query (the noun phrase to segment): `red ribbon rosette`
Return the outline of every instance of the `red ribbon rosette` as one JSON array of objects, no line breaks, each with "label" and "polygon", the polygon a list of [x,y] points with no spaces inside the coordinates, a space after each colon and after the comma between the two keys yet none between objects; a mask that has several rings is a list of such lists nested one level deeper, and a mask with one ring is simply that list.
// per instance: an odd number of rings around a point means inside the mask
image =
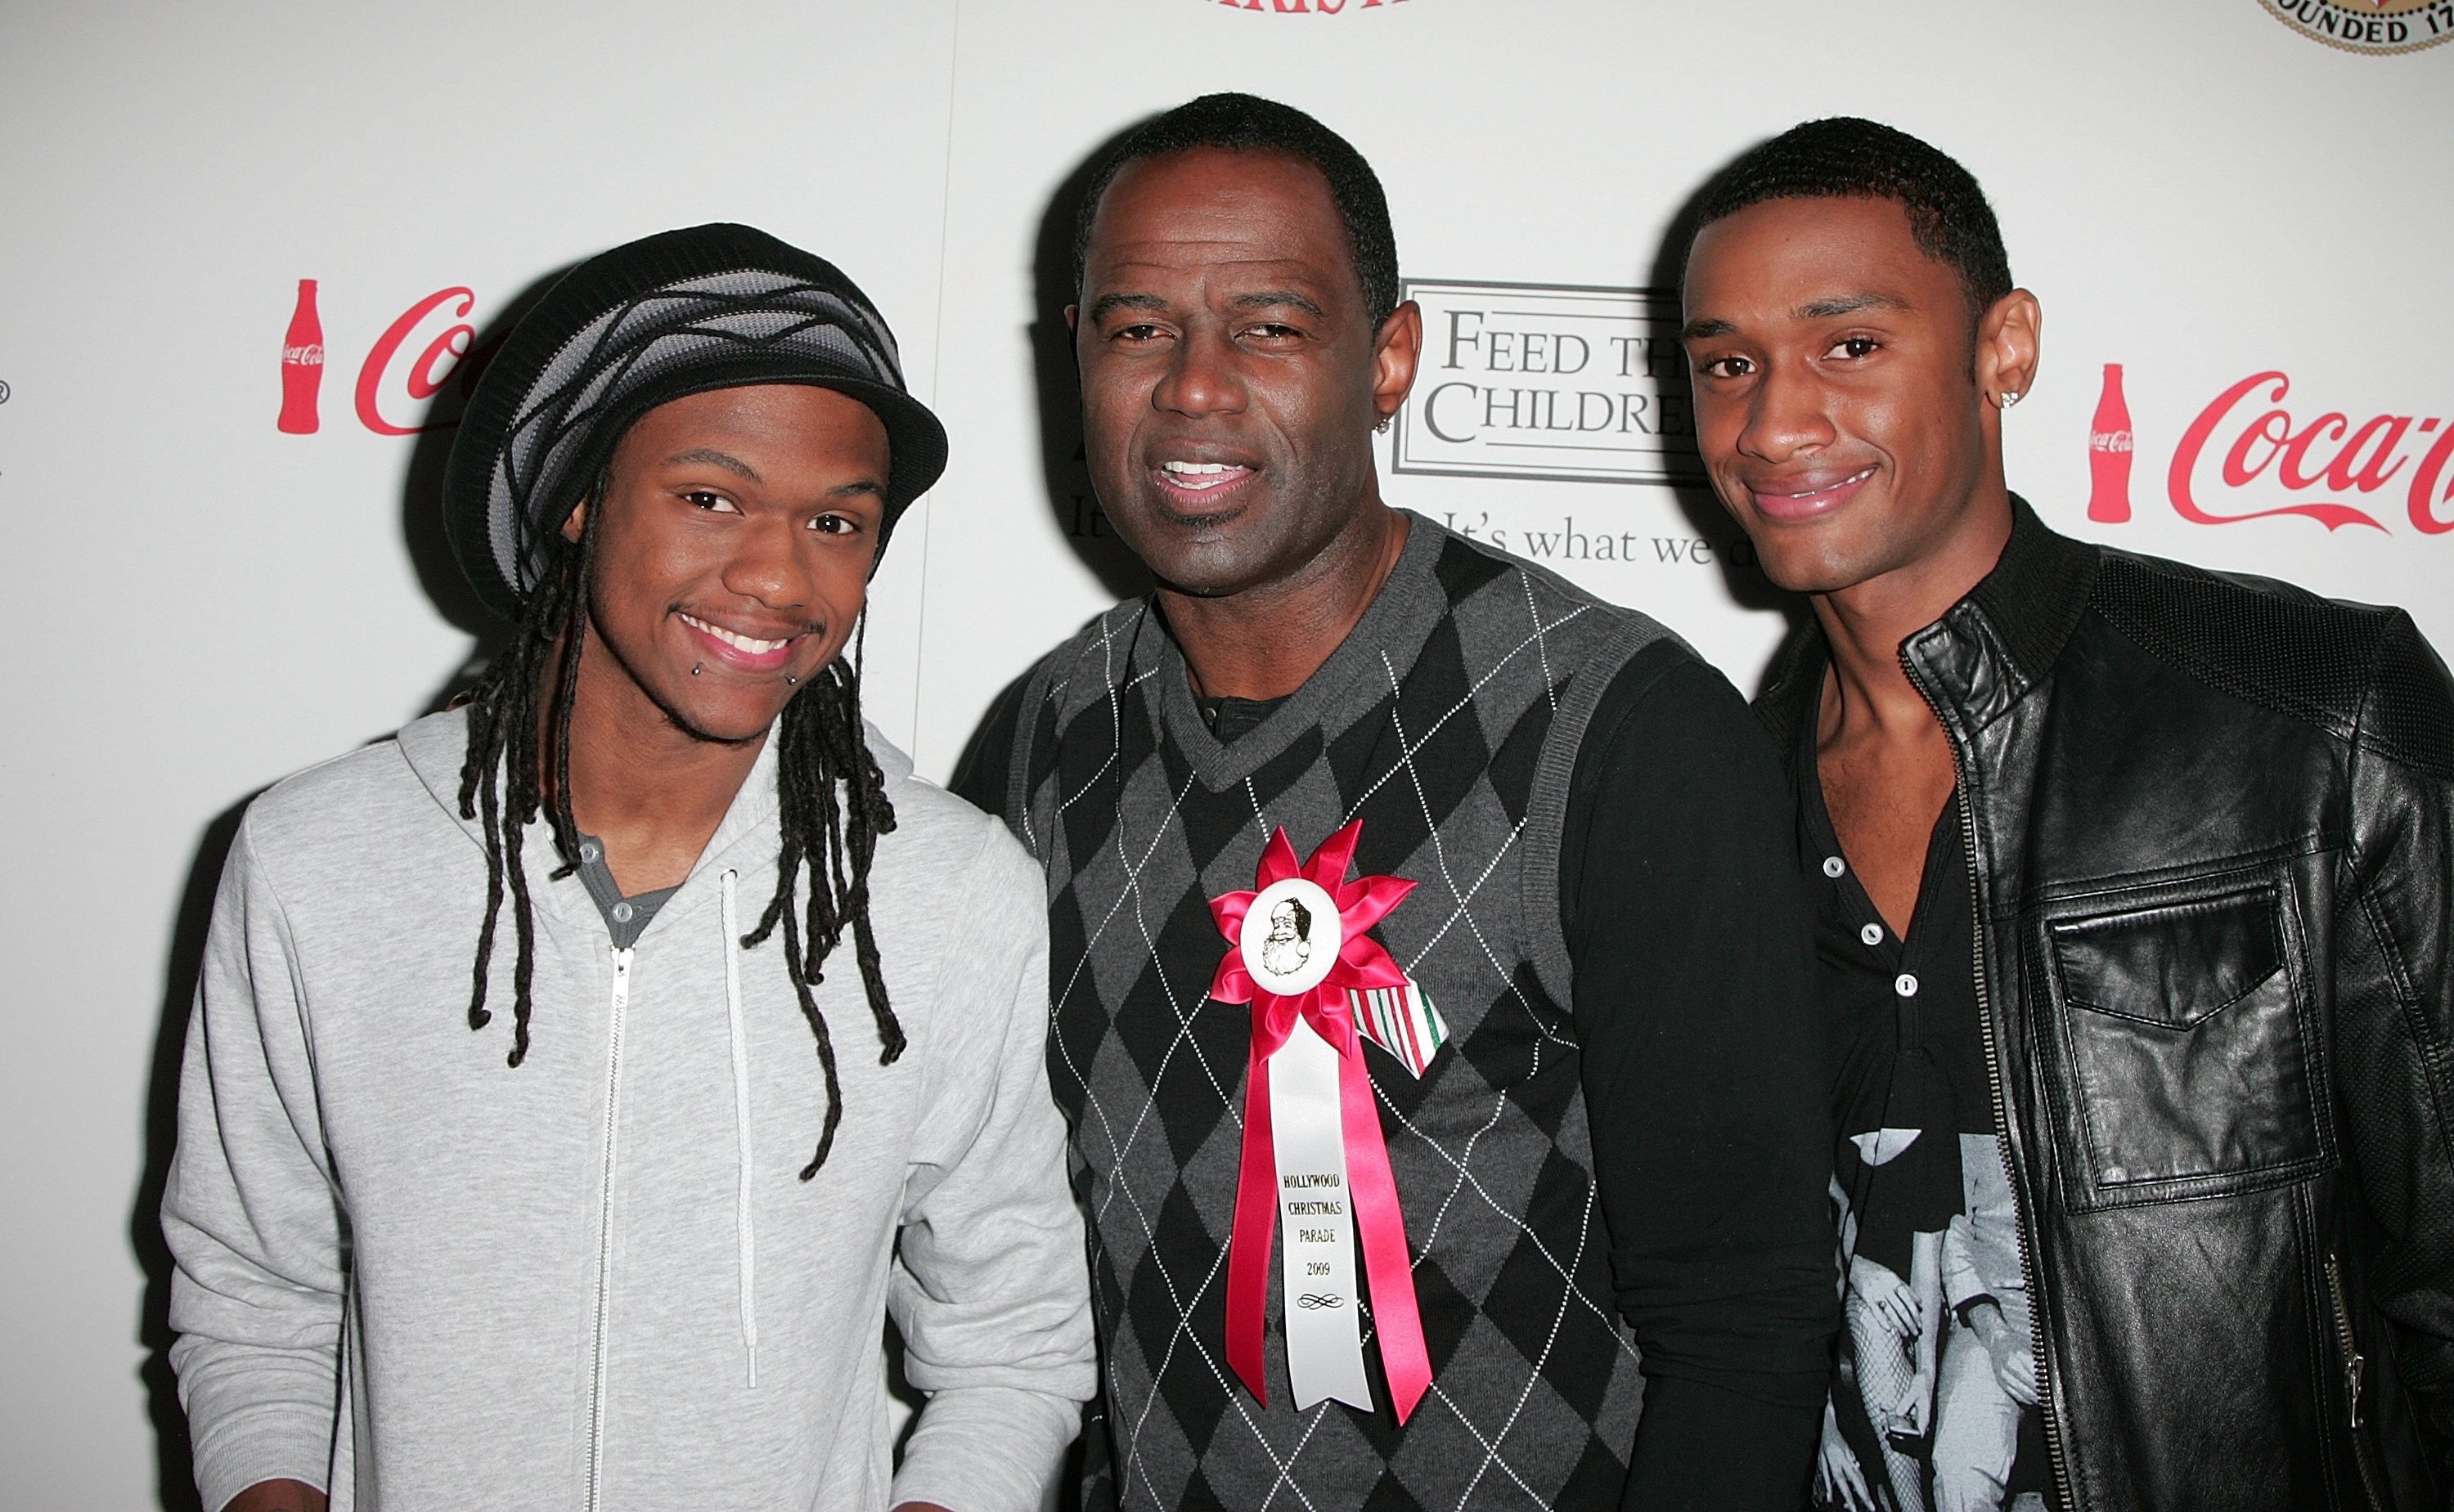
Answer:
[{"label": "red ribbon rosette", "polygon": [[[1226,1358],[1240,1380],[1266,1405],[1264,1323],[1277,1202],[1268,1061],[1303,1020],[1338,1054],[1341,1133],[1361,1251],[1374,1306],[1377,1340],[1398,1420],[1402,1425],[1431,1380],[1399,1204],[1348,993],[1404,986],[1405,974],[1368,931],[1412,891],[1415,882],[1388,876],[1345,878],[1362,827],[1358,820],[1328,838],[1300,868],[1283,828],[1273,833],[1257,866],[1256,891],[1227,893],[1209,902],[1215,920],[1230,944],[1209,988],[1214,1000],[1252,1005],[1238,1188],[1229,1256]],[[1316,960],[1311,953],[1324,900],[1334,908],[1335,956]],[[1266,898],[1264,921],[1252,918],[1256,904]]]}]

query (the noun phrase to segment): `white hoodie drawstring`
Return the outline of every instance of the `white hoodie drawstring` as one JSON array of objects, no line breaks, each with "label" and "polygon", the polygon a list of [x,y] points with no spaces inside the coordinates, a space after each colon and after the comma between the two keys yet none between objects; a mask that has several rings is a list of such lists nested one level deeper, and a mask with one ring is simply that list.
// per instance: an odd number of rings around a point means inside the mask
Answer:
[{"label": "white hoodie drawstring", "polygon": [[730,1024],[738,1159],[737,1203],[738,1281],[742,1338],[748,1357],[748,1386],[756,1388],[758,1337],[755,1307],[754,1260],[755,1252],[753,1212],[754,1151],[751,1124],[747,1034],[742,1004],[739,968],[740,932],[737,921],[737,871],[728,868],[721,875],[720,917],[724,935],[726,994]]}]

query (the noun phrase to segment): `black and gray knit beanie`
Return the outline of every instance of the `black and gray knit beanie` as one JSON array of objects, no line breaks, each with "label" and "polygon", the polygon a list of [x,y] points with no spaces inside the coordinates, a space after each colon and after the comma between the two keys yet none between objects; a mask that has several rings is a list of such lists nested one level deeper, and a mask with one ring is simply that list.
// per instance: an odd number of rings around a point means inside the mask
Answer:
[{"label": "black and gray knit beanie", "polygon": [[518,323],[480,378],[455,439],[444,481],[445,525],[455,558],[484,604],[511,619],[551,565],[560,530],[630,426],[653,408],[693,393],[753,385],[803,384],[839,390],[876,412],[890,439],[890,474],[880,550],[900,513],[939,477],[948,457],[944,430],[931,410],[907,393],[893,335],[862,290],[832,264],[749,227],[713,224],[647,237],[593,257],[564,275]]}]

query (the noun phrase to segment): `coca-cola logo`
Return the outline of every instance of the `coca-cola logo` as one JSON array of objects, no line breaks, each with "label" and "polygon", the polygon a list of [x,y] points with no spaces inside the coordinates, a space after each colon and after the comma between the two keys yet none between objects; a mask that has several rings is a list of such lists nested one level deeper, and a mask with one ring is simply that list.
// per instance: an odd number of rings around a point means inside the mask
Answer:
[{"label": "coca-cola logo", "polygon": [[[387,399],[422,405],[433,398],[456,368],[467,368],[466,381],[473,384],[478,365],[465,363],[475,343],[476,330],[463,319],[473,308],[474,293],[462,286],[437,290],[407,308],[377,338],[360,368],[354,394],[357,418],[369,430],[387,435],[410,435],[437,427],[395,424],[384,416]],[[408,406],[394,403],[395,413],[405,413]],[[415,353],[402,362],[403,352]]]},{"label": "coca-cola logo", "polygon": [[2454,529],[2448,496],[2454,496],[2454,429],[2440,416],[2381,413],[2357,420],[2345,411],[2292,405],[2292,381],[2280,369],[2250,374],[2221,391],[2192,421],[2176,447],[2167,474],[2169,501],[2182,517],[2198,525],[2222,525],[2297,515],[2317,521],[2330,531],[2352,526],[2389,530],[2382,516],[2402,510],[2414,529],[2432,536]]},{"label": "coca-cola logo", "polygon": [[[374,339],[359,364],[352,394],[353,413],[363,428],[379,435],[404,436],[451,428],[456,420],[432,418],[435,398],[449,388],[456,399],[465,401],[500,339],[481,345],[470,318],[477,300],[470,287],[454,286],[433,291],[407,305]],[[328,359],[314,280],[302,280],[281,351],[282,399],[278,429],[303,435],[319,429],[322,372]]]},{"label": "coca-cola logo", "polygon": [[2454,0],[2260,0],[2265,10],[2306,37],[2344,50],[2377,54],[2408,52],[2454,39]]}]

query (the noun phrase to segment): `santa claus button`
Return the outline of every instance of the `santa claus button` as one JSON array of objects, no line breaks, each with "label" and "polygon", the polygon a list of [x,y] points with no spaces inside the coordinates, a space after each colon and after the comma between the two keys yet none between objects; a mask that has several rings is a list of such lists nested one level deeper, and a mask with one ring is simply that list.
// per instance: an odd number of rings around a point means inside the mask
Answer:
[{"label": "santa claus button", "polygon": [[1281,997],[1298,996],[1322,983],[1337,961],[1343,942],[1341,916],[1331,895],[1312,882],[1299,877],[1277,882],[1259,891],[1244,917],[1238,942],[1242,964],[1260,991]]}]

